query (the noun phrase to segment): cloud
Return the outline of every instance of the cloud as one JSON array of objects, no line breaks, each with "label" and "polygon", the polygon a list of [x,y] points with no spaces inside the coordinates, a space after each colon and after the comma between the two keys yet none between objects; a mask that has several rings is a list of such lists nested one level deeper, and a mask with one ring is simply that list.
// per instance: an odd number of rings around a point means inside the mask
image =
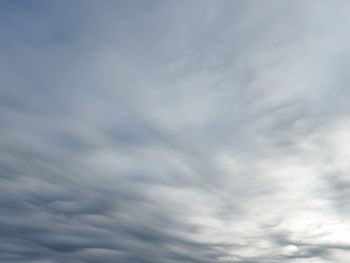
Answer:
[{"label": "cloud", "polygon": [[84,1],[30,2],[17,0],[1,2],[0,27],[2,31],[0,73],[0,208],[0,262],[69,262],[153,262],[249,263],[262,262],[346,262],[350,249],[348,212],[349,188],[347,149],[349,121],[347,82],[348,46],[347,28],[349,5],[346,1],[199,1]]}]

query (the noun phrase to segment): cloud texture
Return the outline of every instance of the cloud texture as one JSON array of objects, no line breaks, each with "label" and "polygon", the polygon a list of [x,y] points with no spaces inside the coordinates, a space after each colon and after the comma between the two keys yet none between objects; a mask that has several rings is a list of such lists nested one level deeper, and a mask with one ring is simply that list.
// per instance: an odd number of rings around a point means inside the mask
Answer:
[{"label": "cloud texture", "polygon": [[347,0],[248,1],[200,0],[178,1],[88,1],[41,1],[1,0],[0,14],[0,262],[77,263],[117,262],[124,263],[303,263],[346,262],[350,255],[350,115],[349,68],[350,40],[348,31],[350,4]]}]

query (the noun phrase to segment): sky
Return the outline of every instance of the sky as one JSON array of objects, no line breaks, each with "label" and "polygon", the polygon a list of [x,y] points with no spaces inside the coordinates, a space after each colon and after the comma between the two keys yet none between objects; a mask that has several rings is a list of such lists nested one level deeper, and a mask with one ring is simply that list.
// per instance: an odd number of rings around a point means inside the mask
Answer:
[{"label": "sky", "polygon": [[350,255],[350,94],[349,88],[350,48],[350,2],[346,0],[179,0],[73,0],[0,0],[0,263],[55,263],[347,263]]}]

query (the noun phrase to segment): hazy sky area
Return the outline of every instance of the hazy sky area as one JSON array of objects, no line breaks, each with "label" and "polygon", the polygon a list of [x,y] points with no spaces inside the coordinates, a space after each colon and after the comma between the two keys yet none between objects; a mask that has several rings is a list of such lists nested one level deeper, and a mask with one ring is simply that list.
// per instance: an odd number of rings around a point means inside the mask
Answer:
[{"label": "hazy sky area", "polygon": [[303,263],[349,263],[350,254],[350,1],[344,0],[50,0],[0,0],[0,263]]}]

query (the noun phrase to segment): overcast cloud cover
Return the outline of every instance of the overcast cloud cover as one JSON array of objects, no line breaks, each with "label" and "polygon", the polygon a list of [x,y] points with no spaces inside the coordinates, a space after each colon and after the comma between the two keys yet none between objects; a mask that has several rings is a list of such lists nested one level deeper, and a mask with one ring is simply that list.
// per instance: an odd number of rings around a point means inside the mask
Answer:
[{"label": "overcast cloud cover", "polygon": [[123,1],[93,0],[0,0],[0,262],[73,263],[276,263],[300,263],[349,262],[350,254],[350,32],[350,2],[346,0],[236,0],[187,0],[179,1],[129,0]]}]

